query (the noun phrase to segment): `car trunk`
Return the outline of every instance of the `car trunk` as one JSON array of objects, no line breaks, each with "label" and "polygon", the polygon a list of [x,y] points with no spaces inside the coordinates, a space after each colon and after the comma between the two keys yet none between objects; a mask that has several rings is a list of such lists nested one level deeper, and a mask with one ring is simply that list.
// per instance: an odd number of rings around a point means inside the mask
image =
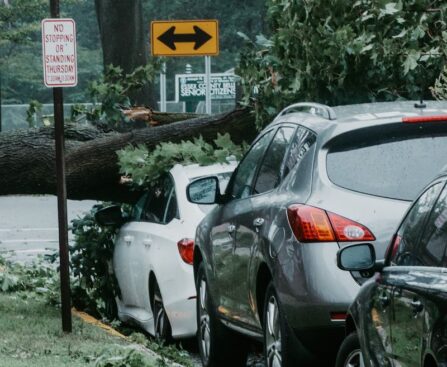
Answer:
[{"label": "car trunk", "polygon": [[[354,130],[337,136],[327,143],[321,153],[325,157],[319,161],[324,162],[323,167],[319,167],[317,190],[312,193],[309,204],[328,210],[366,226],[377,239],[372,243],[376,246],[377,258],[383,258],[388,245],[407,208],[420,192],[443,168],[447,163],[447,122],[406,124],[399,122],[372,126]],[[341,247],[347,243],[340,243]]]}]

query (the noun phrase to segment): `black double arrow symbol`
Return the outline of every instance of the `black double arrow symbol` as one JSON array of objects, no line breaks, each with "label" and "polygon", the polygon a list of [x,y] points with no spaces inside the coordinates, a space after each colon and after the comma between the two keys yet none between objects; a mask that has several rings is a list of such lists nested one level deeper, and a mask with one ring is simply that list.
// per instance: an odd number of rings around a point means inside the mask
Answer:
[{"label": "black double arrow symbol", "polygon": [[175,52],[176,48],[176,43],[194,43],[194,50],[197,50],[210,40],[213,37],[207,33],[197,26],[193,26],[194,33],[187,33],[181,34],[175,33],[176,27],[172,25],[168,30],[158,37],[158,40]]}]

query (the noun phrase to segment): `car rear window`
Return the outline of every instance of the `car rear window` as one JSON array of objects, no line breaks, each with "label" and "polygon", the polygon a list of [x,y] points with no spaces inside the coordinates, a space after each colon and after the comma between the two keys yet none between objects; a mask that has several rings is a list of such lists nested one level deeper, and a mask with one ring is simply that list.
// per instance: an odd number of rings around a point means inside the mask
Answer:
[{"label": "car rear window", "polygon": [[368,143],[361,143],[355,141],[355,136],[352,136],[352,141],[337,144],[334,148],[329,150],[327,157],[327,170],[330,180],[337,185],[347,189],[372,195],[402,200],[414,200],[418,194],[441,170],[447,163],[447,133],[433,134],[423,136],[411,135],[404,137],[386,137],[382,136],[374,138],[374,134],[366,139]]}]

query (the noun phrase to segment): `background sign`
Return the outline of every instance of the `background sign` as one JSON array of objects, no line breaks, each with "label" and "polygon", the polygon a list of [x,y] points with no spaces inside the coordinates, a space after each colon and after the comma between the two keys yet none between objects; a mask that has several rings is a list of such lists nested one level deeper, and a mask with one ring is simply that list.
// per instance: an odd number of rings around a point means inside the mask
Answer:
[{"label": "background sign", "polygon": [[76,42],[76,27],[73,19],[46,19],[42,20],[42,40],[43,56],[44,82],[47,87],[73,87],[77,85],[77,65]]},{"label": "background sign", "polygon": [[153,21],[151,24],[151,50],[153,56],[209,56],[218,55],[219,51],[218,24],[218,20],[196,20],[192,21]]},{"label": "background sign", "polygon": [[[206,89],[205,74],[176,74],[176,101],[196,102],[205,100]],[[211,100],[235,100],[236,96],[236,75],[222,73],[220,74],[211,74]]]}]

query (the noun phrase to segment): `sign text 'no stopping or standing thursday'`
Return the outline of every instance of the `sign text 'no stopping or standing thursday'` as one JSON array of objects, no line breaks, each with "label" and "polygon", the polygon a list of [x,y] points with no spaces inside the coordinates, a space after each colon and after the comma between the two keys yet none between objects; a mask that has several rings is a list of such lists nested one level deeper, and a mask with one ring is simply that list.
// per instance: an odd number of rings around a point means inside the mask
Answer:
[{"label": "sign text 'no stopping or standing thursday'", "polygon": [[76,29],[75,22],[71,19],[44,19],[42,22],[42,38],[43,56],[44,82],[47,87],[73,87],[77,85],[77,66],[76,43]]}]

